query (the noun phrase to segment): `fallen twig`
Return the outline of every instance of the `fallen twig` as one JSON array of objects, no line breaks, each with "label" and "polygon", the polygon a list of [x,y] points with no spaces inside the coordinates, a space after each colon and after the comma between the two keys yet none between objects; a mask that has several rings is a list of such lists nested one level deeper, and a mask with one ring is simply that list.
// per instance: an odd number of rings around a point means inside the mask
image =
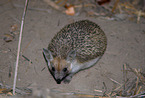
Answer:
[{"label": "fallen twig", "polygon": [[41,70],[41,73],[45,68],[47,67],[43,67]]},{"label": "fallen twig", "polygon": [[135,83],[137,79],[136,78],[132,80],[130,81],[132,82],[129,82],[125,85],[127,85],[126,89],[127,93],[131,93],[133,88],[134,88],[135,84]]},{"label": "fallen twig", "polygon": [[137,79],[135,87],[134,95],[136,95],[138,85],[139,81],[139,80],[138,76]]},{"label": "fallen twig", "polygon": [[15,95],[16,85],[17,76],[18,68],[19,59],[20,53],[21,44],[22,34],[24,22],[24,20],[27,8],[29,0],[26,0],[25,5],[25,6],[22,18],[21,25],[20,33],[19,38],[18,48],[17,53],[17,57],[16,61],[15,72],[13,86],[13,95]]},{"label": "fallen twig", "polygon": [[106,96],[107,88],[107,87],[104,81],[103,83],[105,90],[103,93],[103,96]]},{"label": "fallen twig", "polygon": [[118,4],[120,0],[116,0],[116,1],[112,9],[112,13],[114,13],[115,10],[118,5]]},{"label": "fallen twig", "polygon": [[145,92],[142,92],[138,94],[133,96],[129,96],[132,98],[136,98],[140,96],[140,98],[142,97],[143,98],[144,95],[145,97]]},{"label": "fallen twig", "polygon": [[125,63],[123,66],[123,80],[125,84],[123,87],[122,95],[126,95],[127,94],[126,89],[127,76],[126,65]]},{"label": "fallen twig", "polygon": [[22,55],[23,58],[28,61],[32,64],[32,61],[27,58],[26,56]]},{"label": "fallen twig", "polygon": [[109,79],[114,83],[121,85],[121,83],[117,82],[117,81],[109,77],[106,77]]},{"label": "fallen twig", "polygon": [[24,50],[23,48],[21,53],[23,54],[23,52],[27,49],[30,44],[31,44],[32,40],[30,40],[28,44],[24,47]]},{"label": "fallen twig", "polygon": [[132,69],[128,64],[125,65],[139,78],[141,82],[145,85],[145,79],[143,75],[142,77],[142,74],[136,70]]},{"label": "fallen twig", "polygon": [[140,19],[141,16],[145,17],[145,12],[142,11],[135,8],[132,4],[128,3],[122,3],[118,5],[125,8],[124,10],[128,13],[131,14],[135,14],[137,17],[137,23],[139,23]]}]

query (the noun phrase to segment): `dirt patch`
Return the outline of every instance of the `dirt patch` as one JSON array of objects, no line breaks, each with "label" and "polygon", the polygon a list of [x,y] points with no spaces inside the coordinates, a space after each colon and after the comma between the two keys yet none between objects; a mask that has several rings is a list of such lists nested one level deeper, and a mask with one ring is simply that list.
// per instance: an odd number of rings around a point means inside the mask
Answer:
[{"label": "dirt patch", "polygon": [[[101,94],[97,92],[96,93],[95,89],[99,90],[103,90],[103,82],[106,84],[108,93],[113,87],[113,83],[108,77],[113,79],[120,83],[122,83],[123,78],[122,73],[122,65],[127,63],[133,68],[145,69],[145,20],[141,17],[141,21],[138,25],[136,22],[125,20],[121,21],[109,20],[103,17],[92,17],[94,18],[89,17],[83,13],[78,16],[69,16],[62,13],[51,8],[47,7],[47,5],[43,2],[38,1],[37,3],[41,5],[36,7],[42,7],[50,9],[49,12],[38,11],[34,10],[29,10],[28,8],[27,14],[25,18],[25,22],[21,49],[22,53],[20,57],[18,76],[17,85],[19,87],[31,87],[31,85],[35,83],[37,87],[53,89],[60,91],[78,92],[88,94]],[[107,36],[108,42],[107,50],[104,55],[98,63],[93,67],[89,69],[80,72],[74,76],[70,84],[56,84],[53,78],[50,74],[48,70],[44,59],[42,53],[42,49],[47,47],[52,37],[63,27],[73,21],[81,20],[88,19],[98,24],[104,31]],[[0,76],[1,80],[5,84],[12,86],[13,84],[14,70],[16,59],[17,47],[19,34],[16,33],[19,32],[20,27],[20,23],[23,10],[21,7],[13,7],[10,1],[7,3],[0,6],[0,29],[1,27],[0,36]],[[15,24],[19,25],[15,33],[14,39],[10,42],[5,42],[3,39],[5,34],[11,34],[11,26]],[[16,0],[18,1],[13,1],[14,4],[23,5],[24,1]],[[28,58],[32,63],[28,62],[22,55]],[[9,70],[12,69],[12,76],[9,76]],[[33,1],[29,5],[31,8]],[[133,77],[132,75],[128,77]],[[6,0],[1,0],[4,1]]]}]

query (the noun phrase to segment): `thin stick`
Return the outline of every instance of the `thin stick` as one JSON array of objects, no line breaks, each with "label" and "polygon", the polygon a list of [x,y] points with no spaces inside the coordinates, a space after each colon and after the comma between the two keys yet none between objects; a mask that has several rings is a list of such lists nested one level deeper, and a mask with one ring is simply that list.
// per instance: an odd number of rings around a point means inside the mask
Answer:
[{"label": "thin stick", "polygon": [[114,12],[120,0],[116,0],[114,5],[112,9],[112,14]]},{"label": "thin stick", "polygon": [[27,8],[29,0],[26,0],[25,5],[25,6],[22,18],[21,25],[20,33],[19,38],[18,48],[17,53],[17,57],[16,61],[15,72],[13,86],[13,95],[15,95],[16,83],[17,77],[18,65],[20,52],[20,48],[21,44],[22,34],[24,22],[25,15]]},{"label": "thin stick", "polygon": [[104,81],[103,83],[105,90],[103,94],[103,96],[105,96],[107,91],[107,87]]},{"label": "thin stick", "polygon": [[123,67],[123,81],[125,84],[123,87],[123,89],[122,94],[125,95],[126,95],[126,87],[127,75],[126,68],[126,64],[124,64]]}]

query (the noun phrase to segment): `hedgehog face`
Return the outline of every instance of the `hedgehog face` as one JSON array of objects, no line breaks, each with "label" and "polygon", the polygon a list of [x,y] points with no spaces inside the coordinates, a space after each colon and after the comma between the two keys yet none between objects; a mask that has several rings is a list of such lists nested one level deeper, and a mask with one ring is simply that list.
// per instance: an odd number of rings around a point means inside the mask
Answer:
[{"label": "hedgehog face", "polygon": [[54,59],[51,53],[52,52],[46,49],[43,49],[43,54],[45,59],[47,63],[48,68],[51,74],[57,83],[57,84],[61,84],[61,83],[71,72],[71,67],[70,67],[72,60],[74,57],[72,59],[72,55],[74,52],[69,53],[67,59],[66,57],[66,61],[65,59],[61,59],[60,57],[55,57]]},{"label": "hedgehog face", "polygon": [[63,81],[63,79],[65,79],[69,74],[69,66],[70,64],[65,61],[67,60],[61,59],[58,57],[54,58],[51,62],[50,60],[50,66],[49,66],[51,73],[53,76],[57,83],[58,84],[62,83],[60,82]]}]

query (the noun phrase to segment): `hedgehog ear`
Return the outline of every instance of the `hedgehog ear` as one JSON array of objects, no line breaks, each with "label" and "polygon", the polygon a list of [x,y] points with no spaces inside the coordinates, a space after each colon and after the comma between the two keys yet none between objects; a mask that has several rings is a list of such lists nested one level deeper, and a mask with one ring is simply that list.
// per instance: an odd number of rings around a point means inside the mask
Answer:
[{"label": "hedgehog ear", "polygon": [[72,62],[76,57],[76,51],[74,50],[72,50],[68,53],[67,60],[68,61]]},{"label": "hedgehog ear", "polygon": [[44,48],[43,49],[43,55],[47,63],[49,63],[52,59],[53,61],[53,57],[51,51]]}]

